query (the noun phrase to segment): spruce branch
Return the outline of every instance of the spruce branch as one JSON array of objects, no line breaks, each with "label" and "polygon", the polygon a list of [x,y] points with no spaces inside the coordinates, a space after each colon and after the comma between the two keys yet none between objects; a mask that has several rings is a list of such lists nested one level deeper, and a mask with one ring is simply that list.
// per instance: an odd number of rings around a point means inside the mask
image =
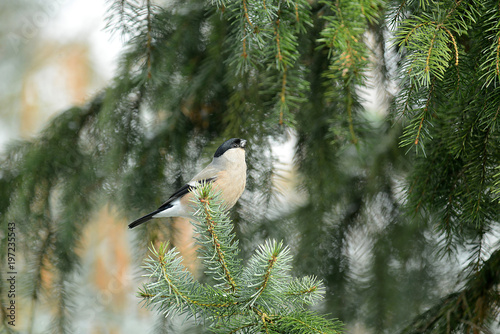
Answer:
[{"label": "spruce branch", "polygon": [[487,331],[485,324],[488,320],[494,319],[497,315],[496,310],[500,305],[499,291],[498,290],[500,274],[500,251],[498,250],[493,253],[489,259],[484,262],[479,270],[468,279],[463,289],[452,293],[443,298],[431,308],[414,319],[411,325],[403,329],[401,333],[408,334],[416,334],[454,332],[464,332]]},{"label": "spruce branch", "polygon": [[215,2],[218,7],[224,5],[224,16],[233,28],[230,32],[227,46],[230,53],[228,63],[232,71],[246,80],[258,74],[258,81],[261,86],[261,95],[268,97],[266,104],[273,105],[272,112],[272,117],[266,117],[272,125],[282,125],[295,126],[294,116],[301,104],[305,102],[305,96],[309,87],[309,83],[306,79],[305,67],[301,65],[298,41],[301,35],[307,33],[307,28],[312,26],[310,7],[309,2],[305,0],[264,3],[244,0],[244,1],[223,3]]},{"label": "spruce branch", "polygon": [[283,286],[290,278],[289,274],[291,258],[289,248],[284,246],[282,242],[278,243],[273,240],[265,243],[258,248],[256,253],[250,260],[243,277],[251,290],[252,294],[245,296],[248,299],[247,306],[257,306],[271,312],[282,307],[286,307],[284,297],[285,295],[282,290]]},{"label": "spruce branch", "polygon": [[[370,29],[370,25],[376,25],[380,20],[378,8],[380,5],[377,1],[373,2],[366,1],[342,1],[321,1],[329,11],[324,17],[325,26],[321,31],[318,41],[322,47],[328,51],[329,62],[328,69],[323,75],[332,81],[326,95],[330,102],[336,102],[345,113],[343,124],[348,124],[348,130],[343,136],[350,138],[350,142],[358,147],[358,139],[355,128],[355,116],[362,110],[359,106],[359,99],[355,93],[359,86],[365,86],[365,76],[372,65],[369,60],[371,53],[365,46],[365,35]],[[338,132],[337,126],[332,127],[332,132]],[[339,95],[339,86],[342,91]]]},{"label": "spruce branch", "polygon": [[249,331],[268,333],[280,332],[299,333],[341,333],[340,321],[329,320],[307,310],[306,305],[312,305],[321,299],[324,293],[322,282],[313,277],[292,278],[290,249],[281,242],[270,240],[260,246],[243,269],[239,257],[238,243],[232,231],[233,227],[219,194],[212,184],[203,184],[192,190],[194,196],[193,203],[196,209],[194,225],[197,234],[196,241],[200,247],[198,251],[208,277],[214,280],[216,284],[198,283],[182,264],[182,258],[176,250],[163,243],[157,249],[151,248],[151,255],[146,261],[144,267],[150,280],[138,292],[145,306],[166,314],[173,312],[186,313],[188,317],[202,318],[212,331],[218,333],[245,333]]},{"label": "spruce branch", "polygon": [[[411,210],[436,223],[440,241],[452,254],[466,246],[474,275],[478,275],[493,247],[487,244],[499,221],[500,171],[498,165],[500,92],[499,85],[500,33],[498,1],[415,1],[387,2],[378,0],[292,1],[244,1],[212,0],[220,9],[209,7],[206,1],[168,2],[163,9],[155,6],[155,0],[117,0],[109,12],[117,12],[110,24],[123,31],[129,40],[119,63],[117,77],[94,108],[75,107],[59,116],[41,136],[12,146],[1,163],[0,180],[0,218],[3,222],[12,219],[23,223],[19,247],[32,253],[33,301],[45,288],[59,300],[59,311],[72,298],[51,293],[61,286],[36,285],[44,261],[49,260],[57,275],[64,274],[65,285],[73,275],[79,256],[75,249],[82,237],[82,230],[97,207],[108,200],[128,214],[158,202],[164,193],[161,183],[182,184],[185,171],[201,156],[207,139],[243,134],[262,144],[278,138],[276,124],[292,125],[297,129],[297,170],[303,177],[299,188],[309,194],[307,204],[290,214],[290,221],[276,218],[276,224],[255,220],[253,230],[286,226],[304,232],[297,252],[308,265],[317,265],[328,277],[331,291],[324,306],[352,320],[352,305],[377,309],[376,331],[389,331],[400,324],[391,320],[384,324],[384,315],[402,319],[418,309],[419,296],[440,293],[437,287],[404,289],[403,279],[392,292],[383,291],[385,258],[377,254],[372,282],[386,297],[397,291],[413,301],[411,306],[400,312],[390,298],[350,299],[349,262],[344,250],[353,242],[345,236],[352,231],[354,217],[359,227],[364,227],[364,210],[376,210],[380,199],[372,200],[371,195],[392,197],[394,185],[406,177],[396,145],[383,143],[386,138],[399,138],[399,122],[382,121],[383,127],[392,128],[390,136],[374,130],[358,121],[366,114],[356,93],[366,82],[365,74],[372,58],[387,63],[388,76],[401,69],[394,82],[401,85],[396,112],[408,120],[408,136],[400,139],[401,144],[425,149],[426,157],[417,156],[409,174],[412,193],[405,202]],[[294,332],[284,324],[292,323],[296,330],[323,332],[318,320],[301,312],[323,296],[322,285],[314,278],[293,279],[291,270],[276,274],[276,269],[286,264],[284,254],[256,255],[255,269],[243,268],[232,227],[224,227],[211,198],[200,211],[200,256],[210,282],[205,285],[175,279],[182,276],[183,266],[169,267],[156,258],[158,291],[143,292],[144,299],[166,312],[180,311],[208,318],[214,332]],[[263,149],[248,156],[253,172],[251,190],[271,198],[273,162]],[[374,238],[387,241],[373,250],[397,249],[404,235],[411,232],[411,244],[416,243],[414,230],[400,227],[403,233],[391,233],[401,215],[391,211],[379,216],[391,222]],[[386,52],[386,6],[393,8],[395,28],[404,35],[400,53],[390,60]],[[422,261],[427,283],[436,278],[431,254],[418,251],[398,263]],[[360,140],[356,158],[346,154],[341,140],[351,141]],[[239,211],[244,225],[263,212],[246,207]],[[472,323],[475,302],[467,298],[458,301],[468,309],[464,323]],[[142,232],[140,252],[145,250],[156,224],[152,223]],[[37,244],[31,240],[45,236],[38,231],[51,231],[52,237]],[[338,227],[330,225],[337,213],[346,217]],[[399,211],[401,199],[384,199]],[[255,273],[252,288],[247,285],[246,272]],[[318,240],[321,256],[312,256],[311,251]],[[488,311],[494,315],[500,307],[490,302]],[[2,303],[7,301],[5,286],[0,285]],[[372,36],[380,54],[371,54]],[[59,312],[55,315],[69,319],[74,316]],[[393,252],[387,252],[385,259],[395,259]],[[365,167],[374,161],[377,171]],[[399,267],[394,273],[404,274],[406,269]],[[161,232],[170,228],[157,224]],[[377,149],[363,150],[365,144]],[[431,228],[424,224],[426,234]]]},{"label": "spruce branch", "polygon": [[193,193],[199,200],[199,205],[198,210],[194,216],[200,219],[194,222],[195,230],[198,235],[195,239],[203,246],[199,251],[204,264],[208,273],[212,274],[215,279],[228,287],[231,292],[235,293],[238,289],[239,279],[236,275],[237,269],[240,265],[238,244],[235,240],[235,235],[232,231],[232,226],[227,216],[223,210],[220,193],[211,194],[212,188],[208,185],[204,185],[194,189]]},{"label": "spruce branch", "polygon": [[330,334],[334,334],[341,333],[343,329],[343,324],[337,321],[334,322],[328,321],[311,312],[306,312],[305,316],[301,314],[292,313],[283,317],[272,317],[269,328],[278,333],[307,333]]},{"label": "spruce branch", "polygon": [[152,282],[144,286],[139,290],[139,294],[147,307],[157,308],[161,312],[166,314],[176,311],[180,313],[191,311],[190,316],[196,316],[204,312],[211,312],[218,313],[221,308],[228,308],[236,303],[230,301],[219,294],[220,291],[212,290],[208,287],[203,287],[197,282],[189,271],[181,264],[182,260],[178,252],[175,248],[170,248],[168,243],[161,243],[157,251],[153,246],[151,249],[152,255],[146,261],[144,268],[150,273],[149,276]]},{"label": "spruce branch", "polygon": [[299,301],[306,305],[312,305],[325,293],[324,288],[320,281],[316,277],[312,276],[307,276],[300,278],[294,278],[289,284],[285,293],[289,298],[295,300],[292,302]]}]

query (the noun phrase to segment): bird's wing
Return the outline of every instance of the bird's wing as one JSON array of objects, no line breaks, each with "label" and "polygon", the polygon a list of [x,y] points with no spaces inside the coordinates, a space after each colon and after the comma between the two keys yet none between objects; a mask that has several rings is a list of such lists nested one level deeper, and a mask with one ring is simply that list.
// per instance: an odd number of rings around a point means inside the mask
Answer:
[{"label": "bird's wing", "polygon": [[166,202],[161,205],[158,209],[140,218],[129,224],[129,228],[133,228],[151,219],[156,215],[174,206],[174,201],[181,198],[187,194],[188,194],[191,189],[196,187],[202,183],[209,183],[213,182],[217,179],[218,173],[220,170],[211,164],[204,169],[199,173],[190,181],[172,194]]},{"label": "bird's wing", "polygon": [[213,163],[212,163],[207,166],[201,171],[192,178],[192,179],[187,183],[190,184],[197,181],[201,182],[204,180],[211,179],[215,180],[217,177],[220,171],[220,169],[215,167]]},{"label": "bird's wing", "polygon": [[180,198],[189,193],[190,190],[198,186],[199,184],[204,183],[210,183],[215,181],[217,177],[212,177],[210,178],[201,179],[197,180],[193,180],[183,186],[173,193],[166,202],[161,205],[156,211],[158,212],[168,208],[172,206],[172,202],[177,199]]}]

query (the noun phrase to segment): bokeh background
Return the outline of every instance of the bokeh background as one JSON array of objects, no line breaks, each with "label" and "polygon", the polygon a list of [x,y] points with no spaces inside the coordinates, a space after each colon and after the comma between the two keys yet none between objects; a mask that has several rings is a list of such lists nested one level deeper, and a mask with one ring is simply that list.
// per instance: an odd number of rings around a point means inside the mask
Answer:
[{"label": "bokeh background", "polygon": [[[37,134],[55,114],[74,105],[81,105],[107,85],[115,74],[119,54],[123,47],[122,39],[106,31],[106,14],[109,4],[104,1],[81,1],[77,0],[39,1],[3,1],[0,5],[0,99],[2,106],[0,113],[0,144],[2,151],[15,140],[28,140]],[[137,333],[147,328],[151,315],[139,307],[139,300],[135,295],[140,279],[140,274],[131,263],[132,253],[130,232],[125,228],[127,221],[119,218],[108,207],[95,214],[86,230],[78,252],[81,257],[81,274],[75,282],[74,310],[78,313],[74,324],[77,333]],[[26,276],[21,273],[27,269],[21,253],[18,253],[17,263],[19,267],[17,303],[18,310],[15,328],[22,332],[45,333],[49,330],[52,319],[52,305],[48,297],[37,306],[37,312],[32,311],[33,305],[26,297]],[[49,271],[45,270],[43,280],[50,284],[52,277]],[[16,228],[23,228],[21,221]]]},{"label": "bokeh background", "polygon": [[[248,188],[231,214],[245,260],[267,238],[285,240],[295,256],[294,275],[317,275],[326,284],[326,299],[315,309],[344,321],[348,334],[418,332],[411,321],[428,309],[446,329],[447,314],[458,314],[452,325],[455,330],[490,331],[498,330],[498,272],[483,280],[481,276],[498,254],[499,119],[492,110],[472,106],[499,104],[496,86],[472,64],[486,64],[478,50],[494,38],[473,35],[473,31],[497,32],[496,11],[468,4],[456,11],[454,0],[428,7],[417,1],[331,1],[266,2],[273,14],[284,16],[268,22],[259,3],[243,1],[226,8],[219,2],[194,1],[3,0],[0,6],[0,144],[2,167],[0,174],[1,224],[17,223],[18,310],[15,329],[4,324],[5,330],[26,333],[204,333],[204,328],[175,315],[165,316],[142,308],[136,293],[143,279],[141,265],[150,244],[169,239],[182,251],[186,266],[203,280],[202,269],[196,261],[191,227],[187,221],[156,221],[130,232],[126,224],[157,206],[210,160],[215,148],[225,139],[236,136],[248,139]],[[462,294],[478,276],[488,286],[470,300],[472,312]],[[405,49],[393,41],[411,30],[421,39]],[[415,27],[429,27],[443,19],[436,43]],[[441,53],[417,52],[431,43],[443,48]],[[415,16],[429,17],[441,13],[422,26],[410,20]],[[462,19],[489,14],[492,19],[483,21]],[[420,59],[433,59],[430,71]],[[248,3],[250,16],[245,17],[242,5]],[[282,35],[282,50],[274,42]],[[2,285],[2,304],[8,300]],[[447,299],[455,306],[447,309]]]}]

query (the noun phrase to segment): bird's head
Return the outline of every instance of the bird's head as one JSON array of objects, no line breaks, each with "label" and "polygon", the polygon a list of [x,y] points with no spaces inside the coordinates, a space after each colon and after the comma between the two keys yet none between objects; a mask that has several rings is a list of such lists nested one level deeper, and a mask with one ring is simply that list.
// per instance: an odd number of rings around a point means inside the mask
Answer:
[{"label": "bird's head", "polygon": [[247,141],[243,139],[235,138],[231,138],[219,146],[214,155],[214,158],[218,158],[223,156],[234,150],[242,151],[244,152]]}]

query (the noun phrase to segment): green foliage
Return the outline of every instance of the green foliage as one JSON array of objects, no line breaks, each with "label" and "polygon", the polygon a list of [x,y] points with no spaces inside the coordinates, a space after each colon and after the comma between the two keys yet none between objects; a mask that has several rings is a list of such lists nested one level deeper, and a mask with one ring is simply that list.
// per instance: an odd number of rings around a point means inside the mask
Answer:
[{"label": "green foliage", "polygon": [[406,328],[401,332],[406,334],[415,333],[439,333],[462,332],[469,330],[472,324],[475,331],[485,332],[489,332],[487,323],[495,321],[500,301],[498,287],[500,272],[500,251],[496,250],[484,264],[482,268],[473,276],[467,280],[464,287],[458,291],[444,297],[439,303],[420,315]]},{"label": "green foliage", "polygon": [[[317,306],[351,326],[362,326],[376,333],[395,332],[408,325],[407,320],[421,314],[414,323],[420,328],[490,329],[499,305],[492,299],[480,311],[488,318],[453,310],[453,323],[441,315],[465,291],[481,296],[480,287],[471,281],[487,272],[493,282],[498,282],[498,272],[488,271],[499,246],[494,241],[500,215],[499,50],[500,24],[498,1],[385,1],[381,0],[289,1],[176,1],[165,3],[146,1],[112,1],[109,11],[109,30],[121,35],[126,42],[114,81],[84,106],[70,108],[52,120],[40,134],[28,140],[13,143],[4,151],[0,164],[0,252],[5,252],[7,223],[14,220],[19,226],[18,247],[26,263],[26,297],[33,302],[33,313],[43,301],[53,301],[54,332],[68,332],[76,315],[72,306],[75,277],[78,273],[78,250],[82,234],[93,214],[105,204],[114,207],[127,220],[158,206],[200,169],[223,139],[240,136],[249,140],[247,190],[232,212],[235,229],[223,228],[230,220],[225,216],[215,216],[224,224],[213,226],[221,248],[202,247],[208,283],[195,281],[184,272],[174,253],[165,246],[155,252],[172,260],[169,268],[181,294],[201,303],[211,300],[238,303],[217,312],[181,298],[157,298],[152,304],[164,311],[176,310],[193,315],[210,315],[210,324],[218,324],[236,309],[249,311],[253,318],[226,320],[233,327],[266,324],[269,331],[299,332],[311,323],[321,327],[324,321],[294,304],[292,297],[316,284],[313,278],[291,279],[291,272],[267,267],[269,259],[280,258],[280,269],[293,265],[293,277],[313,272],[325,283],[324,300]],[[170,224],[152,222],[135,232],[134,255],[142,261],[151,242],[175,238]],[[288,137],[295,140],[292,175],[283,176],[273,154]],[[371,86],[378,99],[393,106],[389,118],[365,109],[361,92]],[[204,226],[198,233],[200,245],[214,245],[214,239]],[[295,191],[291,198],[282,195],[280,181],[286,181]],[[49,285],[41,279],[43,270],[52,272],[55,284]],[[263,244],[266,239],[286,240],[293,251],[277,243]],[[305,305],[317,300],[312,293],[299,298]],[[158,331],[169,328],[171,317],[159,322]],[[0,284],[0,301],[5,304],[5,284]],[[439,327],[424,324],[439,315]],[[282,303],[293,305],[297,310],[282,310]],[[263,287],[267,272],[275,278]],[[454,265],[455,261],[466,258],[466,266]],[[241,290],[246,283],[256,286],[254,290]],[[251,307],[269,316],[263,320]],[[158,289],[170,288],[160,279]],[[281,318],[272,318],[273,312],[281,312]],[[443,291],[457,291],[443,298]],[[208,294],[194,298],[200,290]]]},{"label": "green foliage", "polygon": [[318,40],[320,45],[328,49],[329,64],[328,69],[322,75],[329,79],[329,86],[326,96],[335,101],[338,96],[339,89],[345,92],[344,100],[349,126],[351,141],[356,144],[357,138],[354,129],[354,109],[357,100],[356,87],[365,83],[370,64],[369,59],[371,53],[363,42],[363,36],[369,28],[369,24],[373,24],[379,21],[381,2],[374,0],[366,1],[326,1],[322,2],[328,10],[328,14],[324,18],[327,23],[326,27],[321,31],[321,36]]},{"label": "green foliage", "polygon": [[[493,70],[495,66],[490,50],[498,45],[498,5],[493,2],[433,2],[428,6],[414,9],[412,17],[405,20],[398,34],[398,42],[406,54],[402,70],[407,72],[397,109],[399,113],[409,120],[401,141],[402,146],[419,146],[427,157],[418,159],[410,184],[408,200],[410,206],[417,210],[423,206],[436,215],[439,229],[445,234],[443,251],[452,251],[459,246],[472,242],[475,256],[471,256],[472,267],[477,269],[476,265],[481,262],[484,251],[481,241],[492,224],[498,221],[498,204],[495,193],[495,170],[497,166],[500,146],[498,109],[500,92],[492,83],[497,73]],[[435,172],[429,173],[428,165],[436,166]]]},{"label": "green foliage", "polygon": [[324,293],[322,282],[313,277],[293,278],[291,274],[291,259],[289,247],[270,239],[260,246],[243,269],[238,254],[238,243],[232,230],[234,226],[223,209],[220,194],[215,193],[211,184],[205,184],[193,190],[195,197],[193,201],[197,209],[193,223],[198,234],[197,243],[201,247],[199,251],[206,273],[216,284],[202,284],[195,280],[182,264],[182,258],[174,247],[170,249],[168,243],[160,243],[159,250],[151,249],[153,255],[148,258],[144,267],[150,280],[139,293],[147,306],[161,313],[187,313],[187,317],[201,317],[214,333],[319,333],[341,333],[341,322],[334,320],[327,320],[307,310],[305,306],[314,304],[320,300]]},{"label": "green foliage", "polygon": [[[490,254],[498,248],[489,243],[494,228],[498,225],[500,208],[496,193],[498,188],[497,177],[495,173],[499,161],[500,145],[498,109],[500,92],[496,84],[498,77],[498,18],[499,12],[498,3],[491,1],[435,1],[425,5],[411,7],[408,11],[412,14],[401,22],[402,26],[397,33],[397,42],[404,54],[401,70],[402,90],[396,102],[396,112],[408,121],[401,142],[401,146],[415,147],[425,155],[417,158],[414,170],[408,180],[407,203],[410,210],[427,214],[436,222],[437,230],[443,235],[438,252],[452,257],[463,252],[468,256],[468,266],[463,275],[480,276],[483,270],[488,271]],[[482,294],[475,284],[469,284],[467,288],[444,298],[407,328],[406,332],[440,332],[454,330],[487,329],[492,318],[487,315],[498,310],[495,302],[478,301],[475,296]],[[485,305],[485,309],[476,309],[467,314],[458,309],[467,304],[474,305],[474,301]]]}]

